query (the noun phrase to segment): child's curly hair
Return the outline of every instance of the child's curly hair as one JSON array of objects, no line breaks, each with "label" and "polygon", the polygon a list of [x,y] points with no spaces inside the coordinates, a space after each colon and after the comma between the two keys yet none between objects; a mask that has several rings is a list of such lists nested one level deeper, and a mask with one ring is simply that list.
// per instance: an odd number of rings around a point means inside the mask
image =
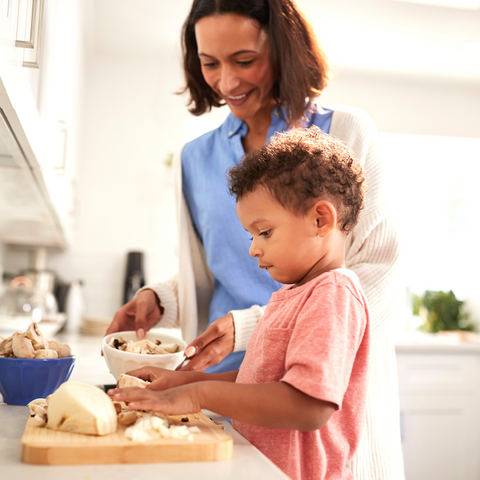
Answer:
[{"label": "child's curly hair", "polygon": [[281,133],[268,145],[245,155],[240,163],[228,171],[229,191],[237,200],[260,185],[269,189],[282,206],[301,216],[320,198],[330,201],[337,210],[339,228],[347,235],[358,222],[360,213],[364,206],[364,199],[367,189],[365,182],[366,177],[362,167],[352,156],[345,144],[339,140],[324,133],[317,126],[306,129],[293,129],[285,133]]}]

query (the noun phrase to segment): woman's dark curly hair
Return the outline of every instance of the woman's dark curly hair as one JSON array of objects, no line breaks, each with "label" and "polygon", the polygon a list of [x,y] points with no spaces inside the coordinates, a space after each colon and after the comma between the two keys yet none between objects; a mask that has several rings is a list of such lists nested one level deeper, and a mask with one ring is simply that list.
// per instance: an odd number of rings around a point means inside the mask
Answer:
[{"label": "woman's dark curly hair", "polygon": [[192,106],[188,111],[197,116],[223,105],[222,99],[209,87],[203,77],[195,33],[195,24],[202,18],[214,15],[237,14],[257,21],[268,34],[270,49],[270,60],[275,81],[273,94],[279,106],[285,107],[287,124],[293,125],[304,117],[307,100],[319,95],[326,86],[328,78],[328,64],[324,53],[317,41],[312,28],[293,0],[194,0],[191,10],[183,26],[182,33],[182,45],[185,86],[179,93],[189,92],[190,98],[188,104]]},{"label": "woman's dark curly hair", "polygon": [[360,213],[364,206],[364,198],[367,190],[363,168],[352,156],[346,145],[338,139],[324,133],[317,126],[306,129],[293,129],[285,133],[281,133],[268,145],[245,155],[240,163],[228,171],[229,191],[237,200],[260,185],[268,188],[281,205],[299,215],[304,215],[318,199],[329,200],[337,210],[339,228],[347,235],[358,222]]}]

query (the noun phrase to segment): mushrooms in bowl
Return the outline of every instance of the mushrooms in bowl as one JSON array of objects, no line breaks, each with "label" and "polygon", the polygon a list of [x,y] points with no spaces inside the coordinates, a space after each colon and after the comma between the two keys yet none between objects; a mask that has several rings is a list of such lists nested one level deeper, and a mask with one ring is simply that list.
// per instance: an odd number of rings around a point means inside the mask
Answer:
[{"label": "mushrooms in bowl", "polygon": [[25,332],[18,332],[0,342],[0,392],[5,403],[15,405],[26,405],[33,400],[40,397],[44,398],[52,393],[63,383],[68,380],[74,367],[75,358],[72,354],[69,346],[44,337],[38,328],[38,324],[32,323]]},{"label": "mushrooms in bowl", "polygon": [[183,340],[178,337],[164,333],[158,333],[154,330],[146,333],[145,339],[139,340],[135,331],[121,332],[115,333],[105,336],[102,342],[102,349],[108,368],[118,382],[120,375],[129,371],[146,366],[154,366],[174,370],[184,359],[184,351],[187,345]]}]

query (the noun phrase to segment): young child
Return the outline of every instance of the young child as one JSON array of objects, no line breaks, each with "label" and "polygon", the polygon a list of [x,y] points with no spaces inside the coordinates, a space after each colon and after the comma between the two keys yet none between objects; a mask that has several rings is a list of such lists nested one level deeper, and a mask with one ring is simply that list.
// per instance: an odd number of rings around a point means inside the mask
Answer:
[{"label": "young child", "polygon": [[250,341],[245,358],[239,371],[215,374],[164,370],[148,366],[128,373],[153,382],[147,389],[117,389],[109,392],[117,400],[127,401],[132,409],[156,410],[165,414],[195,413],[204,408],[230,418],[235,428],[293,479],[349,479],[353,477],[347,466],[359,443],[366,399],[369,343],[369,317],[366,299],[355,274],[344,267],[344,241],[358,221],[366,190],[364,173],[343,143],[313,128],[280,134],[267,146],[246,155],[238,165],[230,170],[230,192],[236,197],[238,218],[252,237],[250,255],[276,280],[286,285],[273,295]]}]

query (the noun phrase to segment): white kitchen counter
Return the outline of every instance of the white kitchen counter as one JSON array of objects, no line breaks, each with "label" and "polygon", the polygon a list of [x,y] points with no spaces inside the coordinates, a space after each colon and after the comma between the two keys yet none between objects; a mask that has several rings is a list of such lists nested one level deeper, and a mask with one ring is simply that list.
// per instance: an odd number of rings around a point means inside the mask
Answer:
[{"label": "white kitchen counter", "polygon": [[[149,480],[153,478],[165,480],[191,479],[200,480],[230,479],[235,480],[253,479],[288,480],[287,476],[234,429],[224,418],[209,412],[204,412],[215,421],[222,421],[226,432],[234,439],[233,456],[230,460],[211,462],[190,462],[139,464],[79,465],[69,466],[40,466],[24,464],[20,461],[21,451],[21,439],[29,413],[27,406],[14,406],[2,405],[0,409],[0,478],[11,480],[34,478],[38,480],[104,480],[109,477],[118,480]],[[76,363],[70,379],[98,385],[111,384],[115,383],[114,377],[110,374],[101,353],[101,337],[66,334],[60,334],[54,339],[69,343],[76,358]]]},{"label": "white kitchen counter", "polygon": [[480,343],[463,341],[446,335],[426,333],[417,331],[410,331],[398,334],[395,339],[395,349],[397,354],[406,353],[480,353]]}]

